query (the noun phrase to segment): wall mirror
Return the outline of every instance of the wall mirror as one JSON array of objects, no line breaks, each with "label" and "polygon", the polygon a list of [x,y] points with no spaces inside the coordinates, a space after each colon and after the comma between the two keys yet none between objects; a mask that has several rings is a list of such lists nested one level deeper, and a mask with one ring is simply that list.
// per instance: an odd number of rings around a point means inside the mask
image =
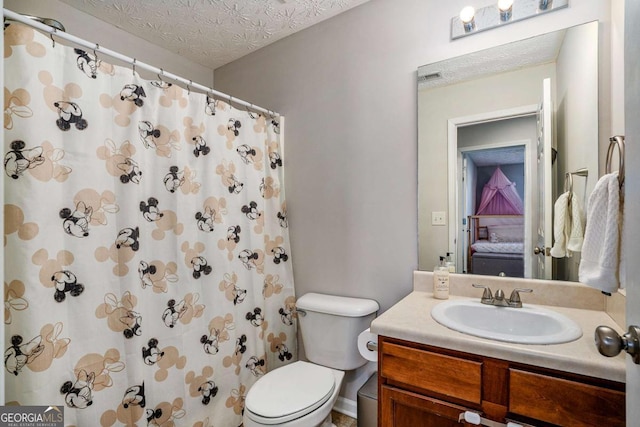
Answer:
[{"label": "wall mirror", "polygon": [[[579,252],[570,257],[551,258],[553,203],[569,182],[583,207],[598,178],[598,22],[592,22],[420,67],[418,71],[418,143],[419,270],[432,270],[440,256],[450,253],[456,272],[545,279],[578,281]],[[565,180],[567,172],[572,179]]]}]

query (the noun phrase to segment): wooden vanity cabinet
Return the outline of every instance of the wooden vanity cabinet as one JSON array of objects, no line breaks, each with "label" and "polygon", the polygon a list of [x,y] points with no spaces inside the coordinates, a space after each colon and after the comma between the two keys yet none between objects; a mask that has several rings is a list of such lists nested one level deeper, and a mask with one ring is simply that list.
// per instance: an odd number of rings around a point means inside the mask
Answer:
[{"label": "wooden vanity cabinet", "polygon": [[625,401],[624,384],[606,380],[589,377],[429,346],[381,336],[379,340],[379,427],[402,427],[425,426],[441,427],[469,425],[458,421],[459,415],[467,410],[479,413],[487,419],[506,424],[507,420],[535,426],[603,426],[612,427],[625,425]]}]

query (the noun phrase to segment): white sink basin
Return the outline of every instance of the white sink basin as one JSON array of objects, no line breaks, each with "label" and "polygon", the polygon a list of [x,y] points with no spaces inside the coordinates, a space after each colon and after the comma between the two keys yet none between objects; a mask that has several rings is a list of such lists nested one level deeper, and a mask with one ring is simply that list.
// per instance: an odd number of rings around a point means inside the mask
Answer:
[{"label": "white sink basin", "polygon": [[582,330],[576,322],[561,314],[544,308],[525,305],[521,308],[499,307],[483,304],[478,301],[466,300],[453,300],[437,304],[430,313],[435,321],[451,329],[474,336],[512,343],[529,344],[556,344],[574,341],[582,336]]}]

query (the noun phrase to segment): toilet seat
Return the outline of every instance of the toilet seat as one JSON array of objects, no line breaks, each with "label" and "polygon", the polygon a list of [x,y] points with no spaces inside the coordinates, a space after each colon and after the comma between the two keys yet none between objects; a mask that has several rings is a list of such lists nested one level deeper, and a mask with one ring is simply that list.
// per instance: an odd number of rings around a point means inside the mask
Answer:
[{"label": "toilet seat", "polygon": [[321,406],[331,397],[335,388],[335,377],[331,369],[303,361],[298,361],[270,372],[258,380],[248,392],[245,402],[245,413],[252,420],[262,424],[269,425],[279,424],[305,416]]}]

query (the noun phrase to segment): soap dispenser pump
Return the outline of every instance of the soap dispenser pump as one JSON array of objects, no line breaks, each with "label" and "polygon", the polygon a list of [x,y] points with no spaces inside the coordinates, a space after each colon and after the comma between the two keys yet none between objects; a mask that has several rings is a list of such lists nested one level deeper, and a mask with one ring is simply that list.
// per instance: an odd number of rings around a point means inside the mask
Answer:
[{"label": "soap dispenser pump", "polygon": [[456,272],[456,268],[455,263],[452,258],[453,253],[449,252],[447,252],[446,255],[446,264],[450,273],[454,273]]}]

